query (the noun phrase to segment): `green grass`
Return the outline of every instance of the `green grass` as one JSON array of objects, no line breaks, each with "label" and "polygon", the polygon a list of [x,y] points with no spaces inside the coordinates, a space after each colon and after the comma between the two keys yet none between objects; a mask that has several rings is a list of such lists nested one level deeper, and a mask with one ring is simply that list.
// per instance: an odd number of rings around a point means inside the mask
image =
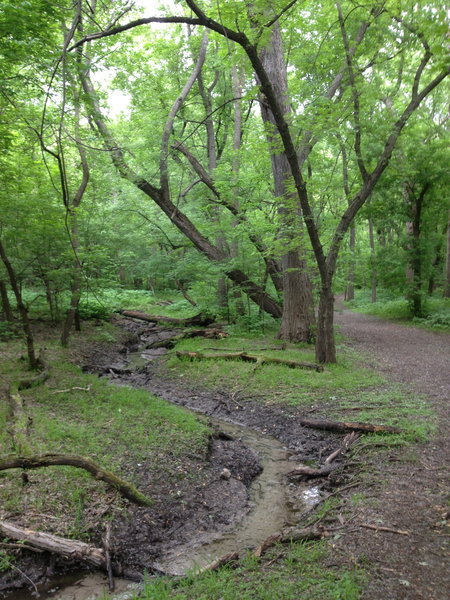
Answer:
[{"label": "green grass", "polygon": [[[200,418],[181,408],[154,397],[147,392],[125,387],[118,387],[94,376],[83,374],[79,368],[67,362],[68,352],[62,350],[54,340],[45,340],[52,376],[43,386],[20,392],[26,403],[28,412],[33,419],[30,440],[30,453],[72,453],[90,457],[104,467],[132,483],[151,498],[152,490],[152,477],[164,476],[168,481],[176,481],[181,477],[194,477],[195,473],[185,473],[181,467],[188,456],[206,456],[210,431]],[[41,512],[61,518],[60,534],[83,538],[87,525],[83,521],[85,509],[111,493],[105,484],[97,481],[84,471],[70,467],[49,467],[30,472],[33,484],[24,487],[15,470],[0,472],[0,506],[12,515],[27,512],[34,514]],[[1,361],[0,380],[4,389],[9,383],[27,375],[26,363],[19,359],[21,347],[17,340],[7,344],[0,344]],[[0,402],[0,455],[13,454],[14,448],[7,429],[9,412],[6,402]],[[122,510],[123,501],[117,498],[117,510]]]},{"label": "green grass", "polygon": [[[293,406],[310,406],[335,394],[336,390],[356,390],[384,383],[383,377],[373,371],[360,366],[350,353],[341,348],[340,353],[341,360],[338,364],[326,366],[324,372],[302,369],[293,369],[283,365],[265,364],[255,369],[255,364],[236,360],[219,359],[215,360],[191,360],[173,357],[169,360],[169,365],[178,375],[200,382],[211,388],[227,388],[233,391],[240,390],[244,396],[262,396],[267,403],[281,403]],[[235,352],[242,351],[290,360],[314,362],[314,352],[311,346],[291,345],[285,350],[281,349],[281,342],[275,341],[270,337],[241,337],[227,337],[218,341],[198,338],[183,340],[177,345],[176,350],[191,351],[204,351],[210,354],[230,351]],[[279,345],[280,350],[274,349]]]},{"label": "green grass", "polygon": [[361,596],[361,588],[365,579],[362,571],[355,569],[351,571],[324,566],[329,551],[326,543],[318,543],[294,543],[286,548],[273,547],[261,561],[249,555],[241,561],[236,569],[223,568],[216,572],[207,572],[199,575],[193,574],[182,579],[160,578],[147,582],[144,587],[144,591],[132,598],[136,600],[229,600],[302,600],[358,600]]},{"label": "green grass", "polygon": [[382,291],[378,296],[378,301],[374,303],[371,302],[367,290],[358,290],[356,299],[348,303],[349,307],[360,312],[377,316],[382,318],[411,323],[429,329],[445,331],[450,331],[450,299],[446,298],[432,297],[428,297],[424,298],[424,310],[426,315],[422,318],[413,317],[407,300],[402,297],[394,297],[390,294]]}]

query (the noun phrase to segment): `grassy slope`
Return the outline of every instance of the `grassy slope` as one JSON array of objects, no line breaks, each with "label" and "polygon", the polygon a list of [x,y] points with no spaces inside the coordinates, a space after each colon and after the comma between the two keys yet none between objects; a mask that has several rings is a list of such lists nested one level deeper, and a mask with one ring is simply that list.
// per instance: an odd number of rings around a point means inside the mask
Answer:
[{"label": "grassy slope", "polygon": [[[21,392],[33,421],[32,426],[31,449],[36,452],[74,453],[91,457],[103,466],[130,481],[151,497],[152,492],[148,475],[162,473],[169,478],[179,476],[179,468],[186,454],[204,455],[207,450],[209,430],[199,419],[181,408],[171,405],[144,392],[124,387],[116,387],[94,376],[83,374],[79,368],[67,362],[68,356],[53,339],[45,339],[51,368],[51,377],[44,386]],[[16,471],[0,472],[0,509],[11,519],[26,512],[29,526],[49,527],[60,534],[84,538],[88,528],[96,525],[89,520],[89,507],[98,505],[114,496],[114,505],[121,509],[122,501],[101,482],[96,481],[84,471],[69,467],[51,467],[30,473],[31,485],[23,487]],[[0,344],[1,361],[0,370],[1,384],[5,393],[9,383],[26,374],[24,361],[20,360],[21,347],[19,341]],[[8,409],[5,395],[0,405],[0,455],[14,452],[7,428]]]}]

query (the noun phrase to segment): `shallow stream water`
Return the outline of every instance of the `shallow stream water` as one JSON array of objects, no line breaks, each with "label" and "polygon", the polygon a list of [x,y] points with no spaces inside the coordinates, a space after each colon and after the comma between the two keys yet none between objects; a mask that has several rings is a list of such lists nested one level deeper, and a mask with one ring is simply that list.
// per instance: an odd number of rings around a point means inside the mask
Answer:
[{"label": "shallow stream water", "polygon": [[[241,552],[247,548],[254,548],[287,525],[295,525],[298,520],[298,512],[302,513],[320,500],[319,488],[309,487],[301,490],[295,485],[297,502],[293,503],[284,480],[285,473],[294,469],[297,464],[290,460],[286,450],[278,440],[246,427],[217,419],[211,419],[214,426],[233,437],[241,440],[258,455],[263,470],[252,482],[249,492],[249,511],[239,524],[231,531],[223,533],[203,533],[189,544],[184,544],[160,558],[154,566],[164,572],[175,575],[182,575],[189,571],[205,566],[220,557],[235,551]],[[108,591],[107,580],[101,573],[81,573],[55,578],[45,586],[38,586],[39,597],[28,591],[15,592],[7,596],[5,600],[29,600],[34,597],[44,600],[94,600],[103,597]],[[132,594],[125,591],[130,587],[135,588],[136,584],[132,584],[127,580],[116,578],[116,590],[113,597],[119,599],[129,598]]]}]

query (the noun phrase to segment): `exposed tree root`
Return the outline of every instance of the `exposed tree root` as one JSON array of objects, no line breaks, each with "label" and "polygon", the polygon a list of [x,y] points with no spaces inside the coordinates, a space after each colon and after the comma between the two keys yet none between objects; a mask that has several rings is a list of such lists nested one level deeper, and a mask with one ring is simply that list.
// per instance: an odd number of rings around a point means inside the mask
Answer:
[{"label": "exposed tree root", "polygon": [[133,486],[109,471],[106,470],[89,458],[76,455],[64,454],[48,454],[29,456],[8,456],[0,458],[0,471],[16,468],[29,469],[33,469],[42,467],[66,465],[84,469],[93,475],[96,479],[101,480],[118,490],[123,496],[139,506],[149,506],[153,504],[152,500],[146,497]]},{"label": "exposed tree root", "polygon": [[279,364],[287,366],[291,368],[302,368],[314,370],[321,372],[324,370],[323,366],[313,363],[302,362],[271,357],[267,357],[260,355],[252,355],[245,352],[213,354],[206,354],[198,352],[187,352],[177,351],[176,354],[179,358],[202,359],[216,359],[239,360],[256,363],[256,365],[269,364]]}]

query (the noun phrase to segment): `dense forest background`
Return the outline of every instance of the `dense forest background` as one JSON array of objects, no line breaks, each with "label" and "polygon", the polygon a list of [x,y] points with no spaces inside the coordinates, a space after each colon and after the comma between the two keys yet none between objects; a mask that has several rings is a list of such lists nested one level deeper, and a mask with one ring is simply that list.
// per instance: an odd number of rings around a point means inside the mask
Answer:
[{"label": "dense forest background", "polygon": [[65,345],[78,318],[107,317],[112,310],[125,307],[145,308],[149,296],[171,297],[173,313],[209,312],[216,318],[257,330],[280,319],[279,337],[292,341],[316,342],[316,359],[323,363],[337,360],[333,334],[333,296],[339,294],[355,304],[389,300],[393,316],[412,317],[442,328],[449,325],[450,269],[448,105],[448,42],[445,8],[441,1],[336,3],[261,1],[145,3],[32,0],[1,4],[0,171],[0,332],[10,332],[16,304],[30,343],[27,315],[44,316],[62,324],[61,342]]}]

